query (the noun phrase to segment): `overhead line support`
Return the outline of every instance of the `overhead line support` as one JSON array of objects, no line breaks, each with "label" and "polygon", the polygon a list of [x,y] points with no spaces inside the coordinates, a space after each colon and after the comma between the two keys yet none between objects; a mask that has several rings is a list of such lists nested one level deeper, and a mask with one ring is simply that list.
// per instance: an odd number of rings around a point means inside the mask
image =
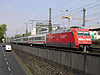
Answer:
[{"label": "overhead line support", "polygon": [[52,26],[51,19],[51,7],[49,10],[49,32],[53,31],[52,30]]},{"label": "overhead line support", "polygon": [[86,22],[85,19],[85,14],[86,10],[87,9],[83,8],[83,27],[84,27]]}]

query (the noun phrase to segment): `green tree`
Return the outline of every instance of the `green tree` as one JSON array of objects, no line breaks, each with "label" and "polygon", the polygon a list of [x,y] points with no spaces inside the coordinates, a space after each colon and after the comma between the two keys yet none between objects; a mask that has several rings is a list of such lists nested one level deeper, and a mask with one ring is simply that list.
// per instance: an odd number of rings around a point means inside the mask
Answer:
[{"label": "green tree", "polygon": [[0,27],[0,42],[2,42],[2,40],[4,37],[4,35],[7,29],[6,27],[7,25],[6,24],[2,24]]}]

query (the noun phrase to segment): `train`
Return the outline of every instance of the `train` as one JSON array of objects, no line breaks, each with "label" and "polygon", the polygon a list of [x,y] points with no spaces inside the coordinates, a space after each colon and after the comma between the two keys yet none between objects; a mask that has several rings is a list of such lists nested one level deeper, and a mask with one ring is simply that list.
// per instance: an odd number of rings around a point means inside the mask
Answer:
[{"label": "train", "polygon": [[89,29],[84,29],[77,27],[71,27],[71,28],[67,30],[67,29],[60,30],[47,33],[48,34],[39,34],[31,36],[25,37],[16,38],[10,41],[13,43],[17,43],[30,44],[31,45],[36,44],[48,46],[57,47],[72,48],[79,50],[85,51],[85,52],[89,50],[91,50],[92,41],[91,38],[89,31]]}]

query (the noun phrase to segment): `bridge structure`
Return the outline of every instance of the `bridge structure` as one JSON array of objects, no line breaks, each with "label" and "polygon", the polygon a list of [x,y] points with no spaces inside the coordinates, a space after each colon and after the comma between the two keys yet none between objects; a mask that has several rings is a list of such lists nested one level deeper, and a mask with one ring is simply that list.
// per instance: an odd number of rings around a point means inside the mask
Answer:
[{"label": "bridge structure", "polygon": [[[99,75],[100,73],[100,64],[99,66],[100,60],[100,54],[98,53],[87,53],[76,51],[67,50],[59,49],[48,48],[36,47],[31,47],[24,45],[12,44],[13,50],[14,50],[18,52],[22,51],[30,54],[37,58],[40,58],[39,61],[40,59],[44,62],[50,63],[54,66],[57,65],[55,66],[60,66],[60,70],[62,70],[62,68],[65,68],[66,70],[69,69],[72,73],[80,75]],[[48,73],[44,74],[44,75],[48,75],[46,74]],[[21,53],[20,55],[22,55]],[[27,58],[29,58],[28,56]],[[67,75],[66,73],[65,75]]]}]

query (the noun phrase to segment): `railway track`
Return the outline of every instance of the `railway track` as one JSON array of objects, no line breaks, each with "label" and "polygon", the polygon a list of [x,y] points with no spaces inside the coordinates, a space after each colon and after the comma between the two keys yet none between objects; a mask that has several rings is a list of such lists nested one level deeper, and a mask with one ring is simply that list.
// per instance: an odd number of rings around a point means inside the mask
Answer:
[{"label": "railway track", "polygon": [[[85,52],[78,50],[70,48],[66,48],[58,47],[49,47],[41,45],[42,46],[38,45],[35,45],[31,47],[33,47],[42,49],[46,49],[58,51],[63,51],[61,52],[68,51],[66,52],[70,51],[68,52],[74,52],[85,53]],[[100,53],[100,48],[96,48],[92,47],[91,51],[86,52],[88,53]]]},{"label": "railway track", "polygon": [[[85,53],[86,52],[82,51],[75,49],[69,48],[57,47],[52,47],[50,46],[46,47],[48,46],[38,45],[33,45],[31,46],[27,44],[21,44],[19,45],[24,45],[36,48],[45,49],[52,50],[66,52],[64,51],[71,52],[76,52],[81,53]],[[96,48],[92,47],[92,49],[86,53],[100,53],[100,48]]]},{"label": "railway track", "polygon": [[[76,49],[64,48],[51,47],[47,47],[41,46],[41,48],[46,49],[52,50],[63,51],[61,52],[65,51],[74,52],[85,53],[84,51],[76,50]],[[88,53],[100,53],[100,48],[95,48],[91,47],[93,48],[89,51],[86,52]]]},{"label": "railway track", "polygon": [[96,53],[100,53],[100,48],[93,48],[92,46],[92,52]]}]

